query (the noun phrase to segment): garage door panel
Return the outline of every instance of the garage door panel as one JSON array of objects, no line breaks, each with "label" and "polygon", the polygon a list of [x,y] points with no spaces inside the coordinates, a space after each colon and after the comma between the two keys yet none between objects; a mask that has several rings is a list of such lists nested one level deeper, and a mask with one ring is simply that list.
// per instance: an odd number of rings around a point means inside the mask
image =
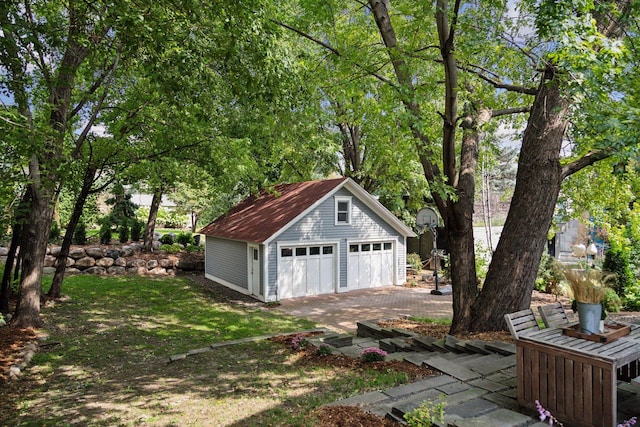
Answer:
[{"label": "garage door panel", "polygon": [[320,257],[314,257],[307,260],[306,271],[306,278],[307,282],[306,287],[306,291],[307,295],[316,295],[320,293],[320,284],[322,279],[321,275],[320,262]]},{"label": "garage door panel", "polygon": [[297,256],[293,263],[293,275],[292,279],[293,285],[293,297],[297,297],[306,295],[306,289],[307,275],[306,266],[307,262],[306,259],[301,259]]},{"label": "garage door panel", "polygon": [[320,293],[331,293],[335,291],[335,267],[334,256],[324,256],[320,259],[320,271],[322,276],[320,283]]},{"label": "garage door panel", "polygon": [[300,246],[282,247],[279,253],[278,262],[278,283],[280,298],[286,298],[334,292],[336,288],[335,261],[336,253],[334,245],[315,245],[313,246]]},{"label": "garage door panel", "polygon": [[370,265],[371,271],[371,287],[377,287],[383,285],[382,278],[382,255],[378,252],[374,252],[371,256],[371,261]]},{"label": "garage door panel", "polygon": [[278,266],[279,288],[279,293],[281,298],[289,298],[293,296],[292,282],[293,272],[292,274],[293,266],[293,262],[292,258],[280,258]]},{"label": "garage door panel", "polygon": [[391,285],[393,284],[394,270],[393,245],[389,242],[375,242],[371,243],[353,243],[349,246],[348,269],[348,285],[349,289],[360,289]]}]

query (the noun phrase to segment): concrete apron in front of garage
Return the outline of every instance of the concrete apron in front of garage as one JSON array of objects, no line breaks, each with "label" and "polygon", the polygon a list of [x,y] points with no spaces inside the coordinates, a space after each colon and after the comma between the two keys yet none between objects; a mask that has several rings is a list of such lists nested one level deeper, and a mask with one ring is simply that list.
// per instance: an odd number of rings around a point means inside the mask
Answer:
[{"label": "concrete apron in front of garage", "polygon": [[420,287],[386,286],[382,287],[358,290],[347,292],[287,299],[280,301],[278,310],[294,316],[307,319],[337,332],[355,333],[357,327],[356,322],[362,319],[399,318],[408,316],[425,317],[436,319],[452,317],[452,295],[440,296],[431,294],[432,288]]}]

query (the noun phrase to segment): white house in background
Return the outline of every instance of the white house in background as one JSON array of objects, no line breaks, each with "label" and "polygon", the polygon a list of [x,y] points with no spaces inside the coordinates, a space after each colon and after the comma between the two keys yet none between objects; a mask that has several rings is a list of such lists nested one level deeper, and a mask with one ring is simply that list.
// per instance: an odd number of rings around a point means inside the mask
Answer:
[{"label": "white house in background", "polygon": [[206,236],[205,277],[266,302],[310,295],[347,292],[351,290],[406,283],[406,238],[415,236],[414,232],[349,177],[327,180],[278,185],[272,189],[246,199],[199,232]]},{"label": "white house in background", "polygon": [[[139,207],[150,208],[152,202],[153,196],[152,194],[132,193],[131,196],[131,201]],[[167,210],[174,210],[177,205],[165,195],[163,195],[161,200],[160,207]]]}]

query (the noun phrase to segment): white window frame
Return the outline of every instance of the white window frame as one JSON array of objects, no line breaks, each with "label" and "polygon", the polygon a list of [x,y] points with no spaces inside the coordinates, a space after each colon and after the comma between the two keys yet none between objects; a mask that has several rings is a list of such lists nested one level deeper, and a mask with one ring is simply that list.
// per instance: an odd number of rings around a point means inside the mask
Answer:
[{"label": "white window frame", "polygon": [[[348,196],[338,196],[334,198],[335,202],[335,225],[350,225],[352,217],[352,197]],[[339,216],[338,205],[343,202],[347,202],[347,221],[339,221]]]}]

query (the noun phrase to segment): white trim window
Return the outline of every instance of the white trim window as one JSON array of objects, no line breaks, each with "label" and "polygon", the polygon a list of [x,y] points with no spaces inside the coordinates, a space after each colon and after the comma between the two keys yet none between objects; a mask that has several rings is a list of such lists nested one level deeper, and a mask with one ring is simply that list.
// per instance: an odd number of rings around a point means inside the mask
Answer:
[{"label": "white trim window", "polygon": [[352,197],[343,196],[341,197],[335,197],[335,225],[349,225],[351,222],[351,217]]}]

